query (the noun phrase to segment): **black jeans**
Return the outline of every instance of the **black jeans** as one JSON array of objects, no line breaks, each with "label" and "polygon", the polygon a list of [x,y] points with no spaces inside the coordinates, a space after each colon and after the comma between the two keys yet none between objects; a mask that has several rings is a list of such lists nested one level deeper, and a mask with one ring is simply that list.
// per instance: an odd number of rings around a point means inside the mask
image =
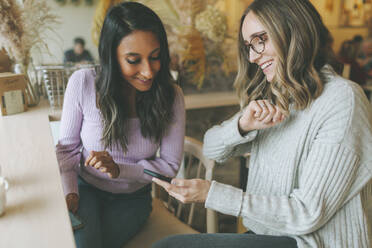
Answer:
[{"label": "black jeans", "polygon": [[79,178],[78,182],[80,195],[79,206],[77,214],[82,220],[84,224],[83,228],[74,231],[74,234],[77,248],[119,248],[137,233],[144,224],[148,218],[152,209],[151,204],[151,185],[148,185],[133,193],[124,194],[116,194],[100,190]]},{"label": "black jeans", "polygon": [[251,232],[241,234],[226,233],[208,234],[192,234],[178,235],[170,236],[159,241],[153,244],[152,248],[175,248],[173,247],[182,248],[272,248],[297,248],[296,240],[290,237],[281,236],[258,235]]}]

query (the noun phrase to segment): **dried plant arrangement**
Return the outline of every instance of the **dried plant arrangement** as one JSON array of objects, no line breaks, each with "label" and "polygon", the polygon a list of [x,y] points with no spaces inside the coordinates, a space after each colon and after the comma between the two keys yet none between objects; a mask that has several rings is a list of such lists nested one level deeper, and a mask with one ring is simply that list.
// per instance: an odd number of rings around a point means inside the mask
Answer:
[{"label": "dried plant arrangement", "polygon": [[196,0],[190,0],[186,1],[180,0],[139,0],[136,2],[140,2],[148,6],[156,12],[167,27],[169,44],[172,56],[173,68],[175,65],[181,74],[190,75],[190,83],[195,84],[199,90],[202,86],[204,81],[206,68],[206,59],[203,39],[199,31],[195,27],[195,17],[204,7],[204,1]]},{"label": "dried plant arrangement", "polygon": [[49,52],[48,45],[46,42],[47,31],[54,33],[54,25],[59,24],[58,17],[51,13],[51,9],[47,4],[45,0],[25,0],[21,3],[16,0],[0,0],[0,19],[2,20],[0,23],[0,47],[5,49],[13,63],[16,64],[22,65],[26,77],[29,83],[29,89],[31,98],[29,102],[32,104],[37,104],[37,98],[29,81],[28,74],[28,69],[32,60],[31,55],[31,51],[45,52]]},{"label": "dried plant arrangement", "polygon": [[22,38],[24,34],[24,29],[23,20],[21,14],[21,9],[19,5],[13,0],[0,0],[0,19],[2,20],[0,23],[0,46],[4,48],[12,60],[18,62],[22,62],[24,52],[24,48],[22,42]]},{"label": "dried plant arrangement", "polygon": [[93,44],[94,43],[97,47],[99,42],[99,37],[104,20],[104,19],[109,8],[123,1],[124,0],[100,0],[96,8],[93,23],[92,31],[91,32]]},{"label": "dried plant arrangement", "polygon": [[[93,41],[97,45],[102,24],[107,11],[112,5],[125,1],[132,1],[139,2],[149,7],[156,12],[165,25],[167,30],[168,38],[172,59],[172,69],[176,69],[179,73],[187,78],[187,82],[195,85],[197,89],[201,89],[208,74],[214,72],[208,66],[207,59],[210,57],[217,57],[223,62],[220,69],[226,74],[229,74],[235,70],[235,57],[231,60],[230,55],[231,47],[235,41],[228,41],[226,18],[221,11],[214,7],[217,1],[213,0],[115,0],[100,0],[97,7],[93,24],[92,35]],[[228,42],[228,46],[224,45]]]},{"label": "dried plant arrangement", "polygon": [[[83,2],[80,0],[54,0],[58,3],[62,5],[64,5],[68,3],[69,2],[70,2],[75,5],[79,5],[81,3],[79,2]],[[94,0],[85,0],[85,2],[84,0],[85,4],[89,5],[93,5]]]},{"label": "dried plant arrangement", "polygon": [[214,5],[217,1],[201,0],[137,0],[153,9],[159,16],[167,27],[169,41],[171,53],[173,57],[173,67],[175,63],[178,70],[184,75],[190,79],[189,82],[197,86],[197,89],[201,89],[205,79],[209,73],[213,73],[208,67],[207,59],[213,53],[220,57],[224,62],[221,69],[227,74],[235,70],[226,64],[232,62],[223,50],[223,44],[227,38],[227,26],[225,17]]},{"label": "dried plant arrangement", "polygon": [[[24,21],[24,33],[23,37],[22,42],[24,42],[25,51],[30,52],[32,50],[40,52],[49,52],[48,44],[46,43],[47,35],[51,33],[55,34],[54,27],[59,24],[60,24],[58,16],[51,13],[51,7],[48,6],[45,0],[24,0],[22,11],[22,18]],[[29,52],[27,56],[31,58]]]}]

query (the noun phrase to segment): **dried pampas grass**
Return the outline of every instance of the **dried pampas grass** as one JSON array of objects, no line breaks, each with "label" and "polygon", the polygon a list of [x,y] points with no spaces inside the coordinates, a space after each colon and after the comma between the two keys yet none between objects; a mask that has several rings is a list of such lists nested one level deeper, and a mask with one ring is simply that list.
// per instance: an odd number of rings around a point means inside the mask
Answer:
[{"label": "dried pampas grass", "polygon": [[19,61],[23,57],[24,49],[22,42],[22,38],[24,34],[24,26],[22,21],[21,10],[20,6],[13,0],[1,0],[0,3],[0,47],[4,48],[12,60]]},{"label": "dried pampas grass", "polygon": [[58,24],[58,16],[51,14],[51,9],[44,0],[24,0],[23,4],[19,4],[17,0],[0,0],[0,19],[2,20],[0,23],[0,47],[4,47],[9,56],[14,62],[23,64],[27,68],[30,58],[31,49],[36,49],[46,51],[48,51],[48,46],[45,40],[46,31],[53,31],[53,25]]},{"label": "dried pampas grass", "polygon": [[38,103],[39,99],[33,88],[28,75],[28,70],[31,60],[31,50],[34,49],[44,52],[49,52],[48,46],[45,39],[46,31],[53,31],[52,26],[58,23],[58,17],[52,14],[51,13],[51,8],[47,5],[45,0],[23,0],[22,5],[16,0],[0,0],[0,47],[5,49],[12,62],[22,65],[24,74],[27,81],[27,87],[26,91],[28,95],[28,100],[29,106],[35,105]]},{"label": "dried pampas grass", "polygon": [[24,34],[22,40],[24,45],[24,49],[26,53],[25,56],[30,57],[30,53],[31,49],[32,49],[41,53],[45,52],[49,52],[48,44],[46,42],[47,37],[48,33],[55,33],[54,26],[60,23],[57,16],[51,13],[51,9],[44,0],[24,0],[24,4],[22,14],[22,18],[24,21]]}]

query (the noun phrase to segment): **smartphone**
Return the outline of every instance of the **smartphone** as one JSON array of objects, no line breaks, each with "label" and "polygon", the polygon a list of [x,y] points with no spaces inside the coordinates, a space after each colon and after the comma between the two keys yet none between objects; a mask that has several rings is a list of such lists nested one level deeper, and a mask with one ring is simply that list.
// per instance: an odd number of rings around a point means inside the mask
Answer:
[{"label": "smartphone", "polygon": [[144,169],[144,173],[145,173],[149,175],[157,178],[161,180],[165,181],[169,183],[171,183],[172,178],[168,177],[165,176],[153,171],[146,169]]},{"label": "smartphone", "polygon": [[80,217],[75,214],[74,214],[70,211],[69,210],[69,215],[71,223],[73,230],[76,230],[82,228],[84,225]]}]

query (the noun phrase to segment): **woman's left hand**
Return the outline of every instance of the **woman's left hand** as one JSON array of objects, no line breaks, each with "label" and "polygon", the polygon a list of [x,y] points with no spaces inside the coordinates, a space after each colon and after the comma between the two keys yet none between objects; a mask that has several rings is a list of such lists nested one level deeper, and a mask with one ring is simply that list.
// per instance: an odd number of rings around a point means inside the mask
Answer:
[{"label": "woman's left hand", "polygon": [[190,203],[197,202],[201,203],[205,202],[212,182],[206,180],[200,179],[182,179],[176,178],[172,179],[171,184],[156,178],[151,179],[157,184],[164,188],[170,195],[174,197],[183,203]]},{"label": "woman's left hand", "polygon": [[116,178],[119,176],[120,170],[118,166],[113,160],[113,159],[110,154],[106,151],[91,151],[85,162],[85,166],[91,166],[99,170],[100,172],[105,173],[111,178]]}]

